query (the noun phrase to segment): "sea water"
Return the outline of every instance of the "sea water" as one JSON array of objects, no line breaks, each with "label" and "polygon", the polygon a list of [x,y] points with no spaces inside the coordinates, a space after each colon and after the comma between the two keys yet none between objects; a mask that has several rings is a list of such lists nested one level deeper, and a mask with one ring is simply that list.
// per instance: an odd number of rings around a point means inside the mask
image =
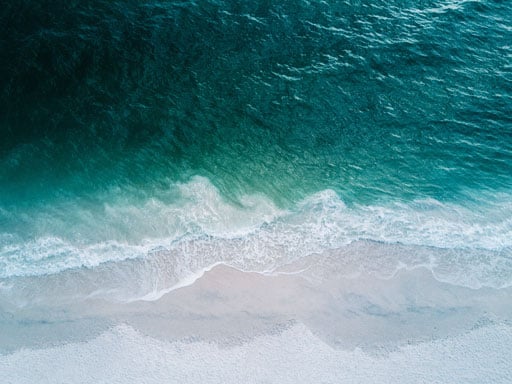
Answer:
[{"label": "sea water", "polygon": [[512,9],[507,2],[494,0],[358,1],[50,1],[5,1],[0,14],[0,300],[9,308],[32,306],[44,300],[77,301],[97,294],[106,300],[125,301],[156,297],[221,262],[243,270],[270,273],[293,263],[305,263],[313,255],[334,251],[378,278],[387,278],[402,269],[426,268],[441,282],[471,288],[507,289],[512,284]]}]

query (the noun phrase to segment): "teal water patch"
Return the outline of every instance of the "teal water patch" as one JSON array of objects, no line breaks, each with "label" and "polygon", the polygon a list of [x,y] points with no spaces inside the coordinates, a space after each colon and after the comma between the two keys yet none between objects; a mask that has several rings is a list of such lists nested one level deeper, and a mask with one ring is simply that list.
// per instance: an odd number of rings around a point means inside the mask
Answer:
[{"label": "teal water patch", "polygon": [[104,1],[37,3],[8,1],[2,14],[3,28],[1,115],[1,205],[31,204],[68,197],[94,197],[97,191],[112,188],[140,190],[167,187],[169,181],[182,181],[197,173],[207,177],[226,195],[260,191],[281,204],[329,187],[339,192],[345,201],[366,202],[384,198],[408,199],[426,196],[442,200],[465,198],[461,189],[507,189],[511,187],[512,139],[510,112],[512,92],[511,53],[510,9],[498,1],[445,4],[436,0],[409,5],[396,0],[381,6],[368,3],[328,5],[320,2],[258,2],[243,5],[233,1],[207,3]]},{"label": "teal water patch", "polygon": [[[268,224],[283,212],[309,210],[302,204],[329,190],[330,198],[347,206],[348,217],[326,215],[340,233],[353,233],[348,238],[438,246],[448,243],[486,249],[509,248],[510,221],[502,215],[509,211],[512,185],[512,85],[511,8],[499,1],[446,2],[433,0],[413,3],[394,0],[380,5],[369,2],[254,2],[220,1],[199,3],[170,1],[23,1],[7,1],[2,10],[0,77],[0,231],[3,277],[11,264],[30,271],[41,259],[44,272],[136,256],[186,235],[211,234],[201,223],[218,224],[223,235],[236,233],[240,214],[252,230]],[[207,179],[214,194],[190,202],[179,192],[179,185],[194,185],[197,176]],[[203,206],[204,201],[216,201],[233,215]],[[445,208],[448,217],[436,230],[435,221]],[[402,217],[403,231],[393,232],[395,217]],[[179,221],[184,213],[197,212],[197,217]],[[99,243],[103,257],[91,256]],[[383,225],[381,234],[366,227]],[[442,207],[429,216],[432,203]],[[127,246],[131,251],[125,254],[116,250]],[[247,202],[247,196],[257,196],[257,202]]]}]

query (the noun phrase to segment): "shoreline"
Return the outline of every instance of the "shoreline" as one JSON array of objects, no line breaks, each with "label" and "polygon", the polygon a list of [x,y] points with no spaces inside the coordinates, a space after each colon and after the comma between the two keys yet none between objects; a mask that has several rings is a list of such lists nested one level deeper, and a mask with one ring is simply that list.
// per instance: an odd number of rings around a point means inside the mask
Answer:
[{"label": "shoreline", "polygon": [[3,328],[10,331],[0,334],[0,353],[10,353],[21,348],[40,348],[90,339],[120,324],[126,324],[146,335],[170,341],[176,341],[194,338],[228,345],[301,323],[331,347],[349,350],[354,348],[391,350],[406,344],[412,344],[460,335],[476,327],[512,321],[512,308],[507,304],[512,296],[512,288],[499,289],[487,288],[472,289],[440,282],[425,268],[399,270],[391,277],[385,279],[366,273],[353,277],[340,277],[337,272],[340,266],[325,260],[311,260],[309,267],[298,265],[279,270],[274,275],[242,271],[224,264],[217,265],[196,276],[191,283],[172,290],[151,301],[139,300],[123,303],[92,297],[81,302],[21,308],[16,311],[3,310],[0,314]]},{"label": "shoreline", "polygon": [[[483,288],[475,290],[437,282],[427,270],[400,271],[392,279],[378,279],[369,274],[355,278],[340,278],[333,274],[321,280],[315,280],[303,273],[268,275],[242,271],[223,265],[218,265],[187,286],[169,292],[157,300],[116,303],[95,299],[50,311],[23,311],[9,321],[7,316],[2,316],[5,331],[0,336],[3,352],[0,356],[0,369],[11,382],[88,382],[101,379],[110,382],[198,382],[241,382],[299,382],[309,380],[333,383],[345,378],[349,382],[378,382],[390,377],[407,382],[418,382],[414,373],[423,372],[425,381],[450,382],[457,372],[451,369],[473,369],[473,379],[488,379],[500,383],[512,374],[512,367],[503,360],[512,350],[512,308],[506,305],[512,295],[512,290]],[[53,367],[51,375],[37,380],[37,369]],[[64,359],[71,362],[64,368],[57,363]]]}]

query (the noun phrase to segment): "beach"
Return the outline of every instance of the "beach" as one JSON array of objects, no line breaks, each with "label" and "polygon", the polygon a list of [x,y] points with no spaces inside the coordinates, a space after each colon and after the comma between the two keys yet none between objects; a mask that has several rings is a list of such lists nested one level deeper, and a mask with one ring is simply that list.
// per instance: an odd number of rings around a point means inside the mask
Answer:
[{"label": "beach", "polygon": [[0,384],[53,383],[299,383],[511,383],[512,343],[512,6],[497,0],[276,1],[204,0],[3,0],[0,15],[0,325]]},{"label": "beach", "polygon": [[123,303],[91,298],[76,305],[20,309],[8,327],[9,319],[4,316],[0,341],[5,353],[0,358],[0,369],[7,382],[128,382],[246,382],[250,383],[277,382],[321,382],[376,383],[388,380],[404,382],[449,382],[456,377],[458,381],[506,383],[512,372],[506,356],[511,352],[512,331],[511,289],[465,288],[438,282],[427,269],[402,270],[388,278],[377,278],[369,274],[340,278],[336,270],[337,265],[327,255],[317,255],[314,263],[308,267],[293,265],[271,274],[244,272],[225,265],[215,266],[188,285],[166,293],[156,300],[138,300]]}]

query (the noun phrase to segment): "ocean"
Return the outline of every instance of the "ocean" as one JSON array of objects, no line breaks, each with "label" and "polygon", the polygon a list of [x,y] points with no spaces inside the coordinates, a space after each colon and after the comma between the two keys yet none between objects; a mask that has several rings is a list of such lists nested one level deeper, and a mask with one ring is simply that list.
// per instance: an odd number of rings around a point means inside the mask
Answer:
[{"label": "ocean", "polygon": [[43,0],[4,0],[0,16],[0,309],[16,318],[16,310],[85,301],[92,296],[119,303],[156,299],[221,263],[245,271],[271,274],[290,265],[305,265],[317,255],[327,252],[349,259],[352,266],[339,275],[369,274],[385,280],[404,270],[427,269],[439,283],[472,289],[504,290],[512,286],[512,8],[506,0],[269,1]]}]

